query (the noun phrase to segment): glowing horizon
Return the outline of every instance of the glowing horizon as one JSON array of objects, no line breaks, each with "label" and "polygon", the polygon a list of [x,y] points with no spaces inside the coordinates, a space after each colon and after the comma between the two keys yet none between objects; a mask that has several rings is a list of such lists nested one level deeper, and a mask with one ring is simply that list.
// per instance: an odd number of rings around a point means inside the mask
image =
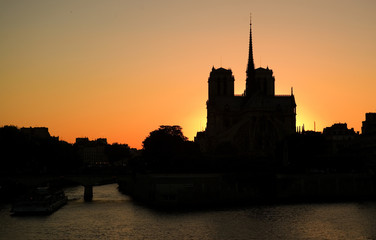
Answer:
[{"label": "glowing horizon", "polygon": [[231,3],[226,1],[137,1],[71,1],[53,2],[42,0],[38,1],[0,2],[0,46],[0,125],[15,125],[19,127],[48,127],[51,135],[72,143],[78,137],[107,138],[109,143],[125,143],[138,149],[147,135],[161,125],[180,125],[185,135],[192,141],[197,131],[205,130],[206,120],[207,81],[212,66],[231,68],[235,77],[235,91],[238,95],[245,90],[245,73],[248,56],[249,24],[249,12],[252,12],[253,48],[255,67],[268,67],[274,71],[276,94],[289,94],[293,86],[297,107],[297,126],[305,125],[305,130],[313,130],[315,121],[317,132],[337,122],[346,122],[348,127],[360,131],[367,112],[376,112],[374,89],[376,88],[376,32],[374,28],[376,21],[376,2],[367,0],[357,1],[323,1],[301,2],[292,0],[286,1],[236,1]]}]

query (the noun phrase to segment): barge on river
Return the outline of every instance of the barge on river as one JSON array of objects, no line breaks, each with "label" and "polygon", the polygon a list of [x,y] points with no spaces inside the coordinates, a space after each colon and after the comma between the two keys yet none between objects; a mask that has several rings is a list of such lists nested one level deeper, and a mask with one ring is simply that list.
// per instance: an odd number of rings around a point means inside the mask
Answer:
[{"label": "barge on river", "polygon": [[29,215],[50,214],[52,213],[67,203],[67,198],[62,190],[54,191],[46,187],[42,187],[34,190],[30,193],[15,201],[12,207],[11,211],[13,215]]}]

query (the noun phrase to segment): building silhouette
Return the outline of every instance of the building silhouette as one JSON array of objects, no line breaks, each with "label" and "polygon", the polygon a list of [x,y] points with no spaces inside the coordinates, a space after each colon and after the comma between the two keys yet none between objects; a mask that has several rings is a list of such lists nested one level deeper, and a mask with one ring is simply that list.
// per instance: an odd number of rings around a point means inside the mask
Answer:
[{"label": "building silhouette", "polygon": [[369,112],[371,113],[366,113],[366,117],[365,121],[362,122],[362,134],[368,136],[375,136],[376,134],[376,113],[373,113]]},{"label": "building silhouette", "polygon": [[287,136],[295,133],[296,129],[296,105],[294,96],[292,90],[290,95],[275,95],[275,78],[271,69],[262,67],[255,69],[253,57],[252,34],[252,25],[250,25],[249,54],[248,63],[246,73],[246,87],[244,93],[240,95],[234,95],[234,78],[231,69],[217,68],[212,68],[208,81],[207,124],[205,131],[197,133],[195,140],[204,152],[216,154],[235,154],[255,158],[268,158],[273,157],[278,146],[282,145]]},{"label": "building silhouette", "polygon": [[33,138],[38,139],[42,139],[46,140],[51,139],[59,140],[59,137],[53,137],[51,136],[47,127],[22,127],[20,130],[22,134],[26,135],[29,139]]},{"label": "building silhouette", "polygon": [[323,133],[326,138],[333,140],[353,140],[356,135],[356,134],[353,128],[349,129],[348,130],[347,123],[336,123],[331,126],[332,127],[327,127],[323,129]]},{"label": "building silhouette", "polygon": [[87,138],[76,138],[75,146],[77,147],[78,156],[83,163],[85,167],[101,167],[108,166],[109,164],[108,156],[106,154],[105,149],[107,145],[108,147],[107,139],[105,138],[99,138],[95,140],[90,140]]}]

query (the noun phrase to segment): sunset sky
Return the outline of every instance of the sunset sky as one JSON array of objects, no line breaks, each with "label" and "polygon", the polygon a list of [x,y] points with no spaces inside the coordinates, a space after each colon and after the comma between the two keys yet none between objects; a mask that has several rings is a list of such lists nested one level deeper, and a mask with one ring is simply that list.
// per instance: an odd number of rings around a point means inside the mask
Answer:
[{"label": "sunset sky", "polygon": [[197,131],[205,130],[206,120],[207,80],[212,67],[231,68],[235,77],[235,91],[238,95],[244,91],[248,52],[249,30],[249,16],[252,12],[253,45],[255,66],[269,67],[273,70],[276,81],[276,94],[289,94],[293,86],[297,107],[297,126],[305,125],[305,129],[313,130],[315,121],[317,131],[338,122],[346,122],[350,128],[360,131],[366,112],[376,112],[376,0],[314,0],[310,1],[290,0],[234,0],[230,1],[180,0],[117,0],[43,0],[0,0],[0,125],[15,125],[19,127],[48,127],[51,134],[63,140],[73,143],[76,137],[107,138],[109,143],[128,143],[131,147],[142,148],[142,142],[150,131],[157,129],[161,125],[181,125],[185,135],[192,141]]}]

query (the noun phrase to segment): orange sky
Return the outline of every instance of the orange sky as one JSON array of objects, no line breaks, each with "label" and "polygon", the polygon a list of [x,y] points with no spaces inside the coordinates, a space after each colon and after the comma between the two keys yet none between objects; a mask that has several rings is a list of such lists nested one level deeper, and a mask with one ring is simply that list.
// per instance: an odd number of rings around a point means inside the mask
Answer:
[{"label": "orange sky", "polygon": [[107,138],[109,142],[127,143],[132,147],[141,148],[141,143],[150,131],[157,129],[159,125],[181,125],[186,136],[193,140],[196,132],[205,128],[206,120],[207,80],[212,66],[232,68],[235,78],[235,93],[243,93],[245,86],[245,75],[248,53],[249,25],[249,13],[252,12],[254,57],[256,67],[268,67],[273,70],[276,80],[276,94],[288,94],[293,86],[297,104],[297,125],[305,124],[305,129],[313,129],[314,120],[318,131],[337,122],[347,122],[349,127],[359,131],[366,112],[376,112],[376,1],[321,0],[307,1],[291,0],[223,1],[166,1],[107,1],[91,0],[37,1],[0,1],[0,125],[33,126],[44,126],[49,128],[51,134],[73,143],[76,137]]}]

